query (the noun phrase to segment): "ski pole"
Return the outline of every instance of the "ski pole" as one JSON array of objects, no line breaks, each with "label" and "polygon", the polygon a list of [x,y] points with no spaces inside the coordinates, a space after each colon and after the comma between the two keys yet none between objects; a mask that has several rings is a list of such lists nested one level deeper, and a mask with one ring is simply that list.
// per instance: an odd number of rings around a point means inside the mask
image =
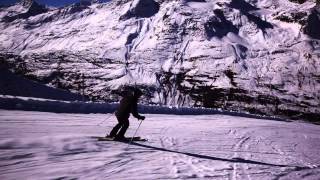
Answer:
[{"label": "ski pole", "polygon": [[143,120],[141,120],[138,127],[135,132],[128,145],[127,148],[130,146],[133,141],[134,138],[137,132],[141,125]]},{"label": "ski pole", "polygon": [[113,114],[109,115],[111,116],[107,116],[109,117],[103,120],[99,123],[96,125],[99,126],[107,120],[110,119]]}]

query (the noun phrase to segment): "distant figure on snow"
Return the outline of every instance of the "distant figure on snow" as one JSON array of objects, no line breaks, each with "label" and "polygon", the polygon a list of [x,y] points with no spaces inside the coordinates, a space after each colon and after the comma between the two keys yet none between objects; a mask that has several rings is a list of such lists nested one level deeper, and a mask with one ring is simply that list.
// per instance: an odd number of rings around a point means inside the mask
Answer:
[{"label": "distant figure on snow", "polygon": [[125,134],[129,126],[129,119],[130,113],[136,118],[140,120],[144,120],[146,118],[143,116],[139,115],[138,111],[137,113],[138,100],[142,95],[142,91],[139,89],[135,88],[132,93],[126,94],[120,102],[120,104],[115,114],[117,118],[118,122],[107,137],[113,138],[116,140],[121,140],[125,139]]}]

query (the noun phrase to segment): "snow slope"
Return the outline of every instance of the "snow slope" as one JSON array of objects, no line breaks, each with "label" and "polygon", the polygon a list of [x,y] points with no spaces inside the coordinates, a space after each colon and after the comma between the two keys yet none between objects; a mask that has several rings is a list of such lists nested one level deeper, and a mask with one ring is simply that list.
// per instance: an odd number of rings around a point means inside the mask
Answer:
[{"label": "snow slope", "polygon": [[0,65],[18,73],[36,79],[45,84],[81,92],[83,88],[79,88],[76,82],[85,81],[84,93],[95,100],[119,101],[119,96],[112,93],[122,86],[130,84],[143,88],[146,95],[143,103],[176,106],[219,108],[230,110],[272,115],[281,115],[297,119],[309,119],[320,117],[320,79],[320,63],[319,59],[320,47],[318,28],[320,24],[319,14],[320,10],[313,0],[308,0],[301,4],[285,0],[175,0],[115,0],[105,3],[90,3],[78,4],[56,9],[48,9],[29,0],[0,10]]},{"label": "snow slope", "polygon": [[0,69],[0,94],[5,95],[21,96],[28,97],[29,97],[52,99],[70,101],[82,100],[86,100],[87,99],[77,94],[75,94],[68,92],[68,91],[55,88],[46,86],[42,84],[32,81],[16,75],[11,72],[10,72],[5,69]]},{"label": "snow slope", "polygon": [[[21,179],[155,179],[256,179],[267,180],[271,179],[310,180],[320,179],[320,126],[299,122],[287,122],[268,120],[261,120],[221,115],[191,116],[163,115],[146,115],[147,119],[143,123],[137,135],[148,138],[148,142],[135,143],[128,147],[128,144],[116,142],[98,142],[91,136],[102,136],[112,128],[116,121],[114,115],[101,124],[101,121],[109,117],[109,114],[63,114],[17,111],[8,111],[0,110],[0,179],[6,180]],[[132,120],[127,135],[132,135],[139,124],[136,120]]]}]

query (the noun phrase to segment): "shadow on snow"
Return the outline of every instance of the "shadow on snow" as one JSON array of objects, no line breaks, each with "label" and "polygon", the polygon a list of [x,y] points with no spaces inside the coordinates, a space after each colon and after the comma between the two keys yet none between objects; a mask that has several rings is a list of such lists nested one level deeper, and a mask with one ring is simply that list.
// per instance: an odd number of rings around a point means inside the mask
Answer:
[{"label": "shadow on snow", "polygon": [[240,158],[235,158],[229,159],[216,157],[198,154],[185,152],[175,151],[177,150],[171,150],[159,147],[150,146],[150,145],[141,144],[136,142],[132,142],[131,145],[133,145],[151,149],[159,151],[168,152],[186,155],[189,156],[202,159],[211,160],[221,161],[235,163],[242,163],[258,165],[272,166],[277,167],[281,167],[294,168],[294,171],[298,171],[308,169],[312,169],[309,167],[292,166],[288,165],[274,164],[256,161],[252,160],[248,160]]}]

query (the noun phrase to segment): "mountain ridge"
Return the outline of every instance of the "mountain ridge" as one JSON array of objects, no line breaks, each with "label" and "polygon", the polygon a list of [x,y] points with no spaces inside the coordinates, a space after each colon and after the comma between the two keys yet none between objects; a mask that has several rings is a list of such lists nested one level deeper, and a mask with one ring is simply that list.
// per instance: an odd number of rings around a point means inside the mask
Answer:
[{"label": "mountain ridge", "polygon": [[[134,85],[143,89],[146,95],[142,103],[176,106],[219,108],[269,115],[278,115],[294,118],[319,118],[320,87],[319,52],[320,54],[319,35],[316,30],[319,20],[319,7],[312,1],[307,1],[301,4],[284,0],[268,1],[234,0],[180,1],[152,0],[144,1],[151,7],[146,9],[139,0],[123,0],[104,3],[96,3],[86,6],[78,4],[56,9],[25,18],[15,18],[11,23],[2,19],[22,8],[19,4],[0,10],[0,40],[1,64],[9,69],[46,84],[75,91],[83,92],[93,100],[118,101],[119,97],[116,93],[121,86]],[[82,76],[86,85],[83,91],[72,84]],[[60,79],[59,85],[55,84],[56,79]]]}]

